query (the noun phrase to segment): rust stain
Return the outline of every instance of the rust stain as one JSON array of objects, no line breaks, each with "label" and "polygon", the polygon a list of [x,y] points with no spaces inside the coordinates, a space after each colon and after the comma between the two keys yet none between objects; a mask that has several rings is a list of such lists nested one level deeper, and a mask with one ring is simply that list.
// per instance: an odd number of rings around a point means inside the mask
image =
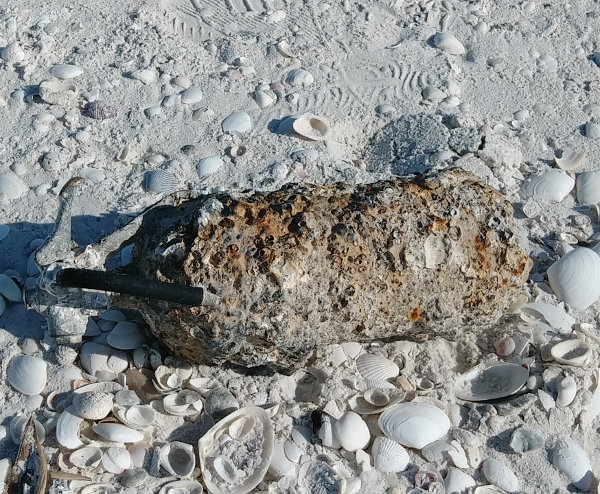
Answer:
[{"label": "rust stain", "polygon": [[419,307],[414,307],[409,314],[409,320],[414,321],[412,322],[422,321],[424,320],[423,316]]}]

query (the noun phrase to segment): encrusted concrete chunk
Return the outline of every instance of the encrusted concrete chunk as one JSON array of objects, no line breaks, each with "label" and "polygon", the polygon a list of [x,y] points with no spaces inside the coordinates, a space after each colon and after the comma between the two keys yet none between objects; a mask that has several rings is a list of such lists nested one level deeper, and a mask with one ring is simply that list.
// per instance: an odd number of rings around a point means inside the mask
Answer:
[{"label": "encrusted concrete chunk", "polygon": [[202,285],[222,298],[219,307],[185,307],[154,300],[114,295],[112,306],[136,308],[145,316],[153,332],[173,353],[189,361],[205,363],[229,362],[246,366],[266,365],[277,370],[292,369],[302,364],[316,346],[347,341],[408,337],[425,332],[458,339],[465,330],[481,331],[499,319],[526,281],[532,263],[517,243],[512,206],[498,192],[464,171],[454,170],[417,181],[390,180],[364,185],[336,184],[321,186],[291,184],[279,191],[207,195],[172,206],[160,205],[145,212],[139,231],[127,243],[135,243],[132,261],[123,272],[158,280],[189,285]]}]

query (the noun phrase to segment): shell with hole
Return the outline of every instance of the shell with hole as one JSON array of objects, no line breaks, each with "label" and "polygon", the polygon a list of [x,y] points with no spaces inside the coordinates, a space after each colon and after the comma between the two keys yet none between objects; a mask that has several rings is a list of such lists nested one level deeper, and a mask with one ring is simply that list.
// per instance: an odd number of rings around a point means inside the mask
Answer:
[{"label": "shell with hole", "polygon": [[194,451],[192,445],[177,441],[173,441],[168,443],[160,448],[159,455],[160,464],[169,474],[179,478],[188,477],[193,473],[196,463]]},{"label": "shell with hole", "polygon": [[515,363],[501,362],[489,364],[480,364],[466,373],[458,377],[454,390],[456,397],[462,400],[475,402],[491,400],[501,398],[515,394],[524,387],[529,377],[529,371],[524,367]]},{"label": "shell with hole", "polygon": [[[198,445],[200,464],[204,481],[206,486],[212,494],[245,494],[251,491],[262,481],[271,462],[274,445],[274,435],[272,422],[267,412],[259,407],[244,407],[224,418],[216,424],[199,440]],[[227,433],[231,425],[241,417],[250,415],[254,418],[254,426],[242,441],[231,438]]]},{"label": "shell with hole", "polygon": [[576,247],[549,267],[547,271],[548,280],[552,289],[559,299],[564,301],[575,309],[585,309],[596,301],[600,295],[600,257],[594,250],[584,247]]},{"label": "shell with hole", "polygon": [[17,355],[9,364],[7,370],[7,379],[10,386],[21,393],[30,396],[36,395],[42,392],[46,385],[47,375],[47,365],[45,361],[37,357],[29,355]]},{"label": "shell with hole", "polygon": [[86,469],[92,469],[96,467],[100,464],[103,455],[102,451],[99,447],[92,445],[88,445],[71,452],[68,458],[70,463],[77,468]]},{"label": "shell with hole", "polygon": [[373,464],[375,469],[381,472],[388,472],[395,473],[403,471],[407,468],[410,459],[408,454],[404,447],[398,443],[386,437],[379,436],[373,442],[371,453],[373,457]]},{"label": "shell with hole", "polygon": [[314,141],[324,141],[329,137],[330,131],[330,125],[327,119],[317,115],[306,113],[294,119],[292,125],[294,132],[298,135],[306,139]]}]

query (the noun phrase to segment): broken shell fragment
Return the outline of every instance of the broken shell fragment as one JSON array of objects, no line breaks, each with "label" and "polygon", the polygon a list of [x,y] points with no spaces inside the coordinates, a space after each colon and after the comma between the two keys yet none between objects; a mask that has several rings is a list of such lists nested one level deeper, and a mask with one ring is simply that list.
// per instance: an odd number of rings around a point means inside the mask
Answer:
[{"label": "broken shell fragment", "polygon": [[195,454],[192,445],[177,441],[173,441],[160,448],[159,457],[161,466],[171,475],[181,478],[191,476],[192,473],[195,467]]},{"label": "broken shell fragment", "polygon": [[455,386],[455,394],[459,399],[467,401],[486,401],[505,397],[516,393],[525,385],[529,376],[529,371],[524,367],[517,364],[505,362],[499,362],[491,364],[482,364],[477,366],[459,377]]},{"label": "broken shell fragment", "polygon": [[377,437],[374,441],[372,447],[373,464],[374,468],[381,472],[388,472],[395,473],[403,471],[406,469],[410,460],[408,453],[400,444],[386,437]]},{"label": "broken shell fragment", "polygon": [[589,361],[592,355],[592,347],[584,341],[579,339],[570,339],[556,344],[551,349],[551,354],[554,359],[561,364],[570,365],[578,367],[584,367]]},{"label": "broken shell fragment", "polygon": [[83,419],[75,414],[73,407],[71,405],[61,413],[56,424],[55,435],[57,442],[62,446],[68,449],[76,449],[81,447],[84,445],[79,436],[79,430],[82,423]]},{"label": "broken shell fragment", "polygon": [[596,301],[600,295],[600,257],[594,250],[584,247],[576,247],[548,268],[547,273],[549,283],[552,289],[559,299],[564,301],[575,309],[585,309]]},{"label": "broken shell fragment", "polygon": [[131,457],[129,451],[123,447],[109,447],[102,457],[102,464],[105,470],[111,473],[120,474],[125,470],[131,468]]},{"label": "broken shell fragment", "polygon": [[[565,171],[569,171],[577,169],[581,165],[585,159],[585,153],[581,152],[577,152],[573,150],[569,149],[565,149],[562,154],[560,158],[555,156],[555,161],[558,166]],[[579,177],[576,179],[579,180]]]},{"label": "broken shell fragment", "polygon": [[513,450],[518,453],[522,453],[534,450],[542,447],[544,443],[544,439],[541,433],[537,430],[524,425],[523,427],[515,429],[511,437],[510,445]]},{"label": "broken shell fragment", "polygon": [[594,480],[590,462],[584,450],[574,441],[568,437],[564,437],[555,442],[552,460],[553,465],[566,475],[576,488],[585,491],[589,491]]},{"label": "broken shell fragment", "polygon": [[37,357],[29,355],[18,355],[9,364],[7,370],[7,379],[10,385],[16,390],[28,396],[40,394],[44,389],[46,385],[47,375],[47,365],[45,361]]},{"label": "broken shell fragment", "polygon": [[122,350],[132,350],[139,347],[147,341],[147,338],[142,328],[137,323],[129,321],[122,321],[117,323],[107,337],[107,343],[113,347]]},{"label": "broken shell fragment", "polygon": [[37,435],[34,417],[32,416],[28,421],[24,429],[19,448],[16,458],[11,468],[6,476],[4,474],[0,480],[0,485],[5,493],[20,492],[34,494],[44,494],[46,490],[48,471],[47,461],[44,452]]},{"label": "broken shell fragment", "polygon": [[[18,414],[10,421],[9,431],[12,439],[15,444],[21,444],[24,433],[27,426],[30,420],[31,419],[22,414]],[[37,437],[40,443],[43,443],[45,439],[45,430],[42,424],[38,421],[34,419],[34,423],[36,431]]]},{"label": "broken shell fragment", "polygon": [[295,133],[309,140],[318,141],[326,140],[329,136],[330,130],[330,125],[327,119],[310,113],[306,113],[294,119],[292,126]]}]

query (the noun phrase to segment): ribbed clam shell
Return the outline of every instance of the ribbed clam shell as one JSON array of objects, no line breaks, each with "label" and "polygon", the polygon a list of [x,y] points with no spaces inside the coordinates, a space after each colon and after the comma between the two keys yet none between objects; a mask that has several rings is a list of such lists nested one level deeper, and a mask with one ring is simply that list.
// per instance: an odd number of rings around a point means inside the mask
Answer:
[{"label": "ribbed clam shell", "polygon": [[308,113],[300,116],[294,120],[292,126],[295,133],[307,139],[315,141],[322,141],[328,139],[330,132],[330,124],[326,118],[316,115]]},{"label": "ribbed clam shell", "polygon": [[123,447],[109,447],[102,457],[102,464],[105,470],[111,473],[118,474],[131,467],[131,457],[129,451]]},{"label": "ribbed clam shell", "polygon": [[178,186],[178,182],[176,176],[172,173],[166,170],[159,170],[147,171],[144,176],[143,187],[146,192],[157,193],[170,193],[176,190]]},{"label": "ribbed clam shell", "polygon": [[413,402],[397,404],[385,410],[381,415],[378,422],[380,428],[387,437],[405,446],[417,449],[421,449],[428,444],[443,437],[450,428],[450,420],[442,410],[428,403],[418,403]]},{"label": "ribbed clam shell", "polygon": [[556,442],[552,459],[553,465],[566,475],[576,488],[586,492],[589,491],[594,480],[594,476],[591,470],[591,464],[584,450],[574,441],[568,437],[563,437]]},{"label": "ribbed clam shell", "polygon": [[359,372],[364,379],[378,381],[384,381],[398,376],[400,370],[397,364],[386,358],[381,356],[367,353],[365,353],[358,356],[356,360],[356,365]]},{"label": "ribbed clam shell", "polygon": [[73,395],[72,405],[73,409],[77,415],[85,419],[92,420],[100,420],[106,417],[111,412],[113,404],[113,395],[108,393],[96,391],[90,391]]},{"label": "ribbed clam shell", "polygon": [[398,443],[386,437],[377,437],[373,443],[371,453],[373,457],[373,462],[374,468],[381,472],[390,472],[395,473],[403,471],[407,468],[410,459],[408,454],[404,447]]},{"label": "ribbed clam shell", "polygon": [[161,466],[171,475],[181,478],[190,476],[195,468],[195,454],[192,445],[177,441],[167,443],[167,444],[160,449],[159,456]]},{"label": "ribbed clam shell", "polygon": [[40,394],[46,386],[47,374],[47,365],[45,361],[37,357],[28,355],[18,355],[9,364],[7,370],[7,379],[12,388],[24,394],[30,396]]},{"label": "ribbed clam shell", "polygon": [[457,380],[455,387],[455,394],[459,399],[469,401],[484,401],[506,397],[518,392],[526,383],[529,376],[529,371],[519,364],[506,362],[498,362],[491,364],[485,364],[479,365],[462,375]]},{"label": "ribbed clam shell", "polygon": [[4,274],[0,274],[0,295],[1,295],[8,300],[17,303],[22,302],[23,297],[22,296],[21,290],[14,280],[10,277]]},{"label": "ribbed clam shell", "polygon": [[79,468],[92,469],[99,465],[102,459],[103,452],[98,446],[85,446],[74,451],[69,456],[69,462]]},{"label": "ribbed clam shell", "polygon": [[84,111],[85,115],[96,120],[102,120],[109,119],[117,117],[118,113],[117,108],[101,100],[97,100],[86,104]]},{"label": "ribbed clam shell", "polygon": [[113,347],[122,350],[132,350],[139,347],[143,344],[147,342],[147,337],[142,327],[137,323],[129,321],[122,321],[117,323],[107,337],[107,343]]},{"label": "ribbed clam shell", "polygon": [[334,423],[333,427],[336,439],[338,440],[343,449],[352,452],[365,448],[368,444],[370,440],[370,432],[367,425],[358,413],[351,411],[347,411]]},{"label": "ribbed clam shell", "polygon": [[552,289],[559,299],[564,301],[575,309],[585,309],[596,301],[600,295],[600,257],[591,249],[584,247],[577,247],[549,267],[547,271],[548,280]]},{"label": "ribbed clam shell", "polygon": [[579,339],[571,339],[555,344],[550,351],[553,358],[559,363],[579,367],[585,367],[592,357],[592,349],[591,345],[584,341]]},{"label": "ribbed clam shell", "polygon": [[589,172],[584,172],[577,175],[577,198],[580,204],[596,204],[600,203],[600,171],[587,171]]},{"label": "ribbed clam shell", "polygon": [[143,440],[144,435],[140,432],[121,424],[106,422],[92,426],[93,431],[97,434],[111,441],[127,443],[134,443]]},{"label": "ribbed clam shell", "polygon": [[565,172],[561,170],[552,169],[545,172],[540,175],[527,178],[522,184],[521,191],[524,197],[529,198],[533,198],[549,202],[561,202],[571,191],[575,184],[575,180]]}]

